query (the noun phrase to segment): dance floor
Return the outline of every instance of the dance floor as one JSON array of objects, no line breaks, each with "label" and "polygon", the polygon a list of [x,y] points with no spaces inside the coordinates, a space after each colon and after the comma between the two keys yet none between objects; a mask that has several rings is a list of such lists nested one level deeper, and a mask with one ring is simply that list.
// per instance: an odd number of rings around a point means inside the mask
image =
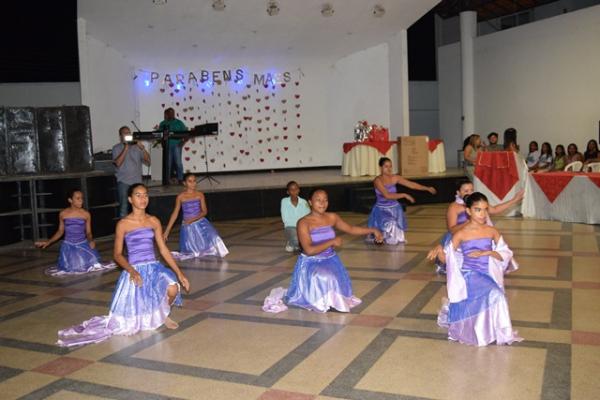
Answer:
[{"label": "dance floor", "polygon": [[[26,244],[0,249],[0,399],[312,399],[488,399],[600,399],[600,226],[505,218],[495,219],[522,267],[505,281],[514,326],[526,340],[512,346],[475,348],[447,341],[445,332],[436,326],[436,313],[445,289],[445,278],[434,275],[432,266],[424,260],[427,251],[443,236],[445,205],[409,207],[408,245],[376,247],[364,244],[361,238],[344,236],[344,245],[339,253],[353,280],[354,290],[364,302],[349,314],[331,312],[323,315],[295,308],[276,315],[261,312],[261,301],[272,287],[286,286],[297,257],[284,252],[282,226],[277,218],[215,223],[231,252],[225,260],[183,261],[182,265],[193,286],[182,307],[171,314],[181,327],[174,331],[162,329],[129,337],[114,337],[104,343],[68,350],[54,346],[57,330],[106,312],[118,271],[61,279],[44,276],[42,267],[55,261],[59,245],[42,252]],[[113,243],[108,239],[98,243],[104,258],[110,258]],[[342,213],[349,222],[365,224],[367,215]],[[176,250],[176,240],[168,244]]]}]

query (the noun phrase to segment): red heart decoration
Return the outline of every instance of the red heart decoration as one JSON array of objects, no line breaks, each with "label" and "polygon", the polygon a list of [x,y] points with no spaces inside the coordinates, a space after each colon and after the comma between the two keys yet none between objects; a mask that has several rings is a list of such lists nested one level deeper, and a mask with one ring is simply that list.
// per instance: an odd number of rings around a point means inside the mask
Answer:
[{"label": "red heart decoration", "polygon": [[160,90],[161,93],[164,93],[165,91],[164,87],[163,89],[162,87]]},{"label": "red heart decoration", "polygon": [[241,132],[240,134],[237,135],[241,138],[242,136]]},{"label": "red heart decoration", "polygon": [[210,159],[211,164],[212,163],[216,162],[215,161],[214,157],[213,159]]},{"label": "red heart decoration", "polygon": [[284,149],[283,147],[284,151],[288,151],[288,147],[284,147]]},{"label": "red heart decoration", "polygon": [[245,86],[249,89],[251,86],[252,85],[248,84]]},{"label": "red heart decoration", "polygon": [[267,141],[270,142],[271,140],[270,136],[269,138],[268,136]]},{"label": "red heart decoration", "polygon": [[282,99],[281,101],[283,104],[287,103],[287,100],[286,99]]},{"label": "red heart decoration", "polygon": [[264,99],[267,100],[269,99],[269,96],[265,96]]},{"label": "red heart decoration", "polygon": [[288,158],[285,158],[285,162],[288,162]]},{"label": "red heart decoration", "polygon": [[298,86],[299,84],[298,80],[297,82],[296,80],[295,85]]},{"label": "red heart decoration", "polygon": [[257,98],[255,99],[257,103],[260,103],[261,99],[259,98]]},{"label": "red heart decoration", "polygon": [[190,161],[190,157],[185,157],[186,162],[187,161]]},{"label": "red heart decoration", "polygon": [[169,83],[169,87],[173,87],[175,85],[173,83]]},{"label": "red heart decoration", "polygon": [[179,106],[181,104],[178,102],[176,102],[176,106]]},{"label": "red heart decoration", "polygon": [[258,132],[262,132],[262,128],[258,128]]},{"label": "red heart decoration", "polygon": [[260,158],[260,162],[264,162],[264,159],[262,158]]},{"label": "red heart decoration", "polygon": [[302,135],[297,135],[297,138],[300,139],[302,138]]},{"label": "red heart decoration", "polygon": [[[191,94],[189,97],[190,101],[192,98]],[[190,89],[191,91],[191,88]]]},{"label": "red heart decoration", "polygon": [[295,104],[295,108],[298,108],[296,109],[300,108],[300,104]]},{"label": "red heart decoration", "polygon": [[259,144],[262,144],[263,142],[262,138],[261,140],[260,138],[258,141]]},{"label": "red heart decoration", "polygon": [[300,129],[301,127],[301,126],[299,123],[297,126],[297,129]]},{"label": "red heart decoration", "polygon": [[184,146],[185,151],[189,151],[190,147],[186,146],[185,148]]},{"label": "red heart decoration", "polygon": [[299,112],[298,114],[297,112],[296,117],[299,118],[300,116]]},{"label": "red heart decoration", "polygon": [[235,132],[230,132],[230,136],[234,136],[235,134]]},{"label": "red heart decoration", "polygon": [[265,110],[267,110],[267,112],[270,108],[270,106],[264,106]]},{"label": "red heart decoration", "polygon": [[197,154],[197,150],[192,150],[192,154],[195,154],[193,155]]},{"label": "red heart decoration", "polygon": [[163,109],[165,106],[165,104],[163,103],[161,105]]},{"label": "red heart decoration", "polygon": [[244,150],[240,150],[240,153],[243,154],[244,154],[245,151]]},{"label": "red heart decoration", "polygon": [[281,83],[281,87],[283,88],[287,86],[286,85],[285,83]]},{"label": "red heart decoration", "polygon": [[174,95],[174,93],[171,92],[170,95],[172,98]]},{"label": "red heart decoration", "polygon": [[190,118],[190,121],[193,121],[194,119],[194,118],[192,115]]},{"label": "red heart decoration", "polygon": [[284,126],[283,129],[285,131],[287,131],[288,127],[286,126]]},{"label": "red heart decoration", "polygon": [[237,161],[238,158],[237,157],[233,157],[233,161]]},{"label": "red heart decoration", "polygon": [[295,94],[294,98],[295,97],[297,99],[301,98],[300,97],[300,95],[299,94]]},{"label": "red heart decoration", "polygon": [[270,149],[269,147],[268,152],[271,153],[272,151],[271,147]]},{"label": "red heart decoration", "polygon": [[275,127],[279,126],[278,125],[278,123],[276,122],[272,125]]},{"label": "red heart decoration", "polygon": [[284,140],[287,140],[288,138],[287,134],[286,136],[285,134],[283,137]]},{"label": "red heart decoration", "polygon": [[247,157],[250,153],[249,152],[245,152],[245,154]]},{"label": "red heart decoration", "polygon": [[276,158],[277,160],[281,160],[279,159],[282,157],[278,156]]}]

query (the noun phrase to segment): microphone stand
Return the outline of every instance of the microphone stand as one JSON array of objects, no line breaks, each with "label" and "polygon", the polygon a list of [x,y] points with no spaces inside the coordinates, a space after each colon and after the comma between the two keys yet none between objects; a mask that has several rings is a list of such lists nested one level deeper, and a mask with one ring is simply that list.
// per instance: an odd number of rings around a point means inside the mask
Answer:
[{"label": "microphone stand", "polygon": [[[147,165],[147,175],[143,176],[142,179],[146,184],[150,182],[152,178],[151,167],[151,165]],[[137,133],[141,133],[140,129],[133,120],[131,121],[130,121],[136,130]],[[152,158],[151,152],[152,150],[152,146],[150,146],[148,150],[147,150],[150,157],[150,161]],[[148,178],[144,177],[148,175]]]}]

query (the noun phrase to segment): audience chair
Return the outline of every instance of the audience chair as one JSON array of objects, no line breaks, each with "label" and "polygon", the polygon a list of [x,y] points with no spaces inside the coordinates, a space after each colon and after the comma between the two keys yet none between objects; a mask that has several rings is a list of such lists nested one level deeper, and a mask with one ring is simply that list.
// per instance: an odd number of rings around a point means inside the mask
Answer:
[{"label": "audience chair", "polygon": [[586,169],[586,171],[591,172],[600,172],[600,162],[595,162],[587,164]]},{"label": "audience chair", "polygon": [[569,171],[578,172],[582,170],[583,164],[581,161],[575,161],[565,166],[564,171]]}]

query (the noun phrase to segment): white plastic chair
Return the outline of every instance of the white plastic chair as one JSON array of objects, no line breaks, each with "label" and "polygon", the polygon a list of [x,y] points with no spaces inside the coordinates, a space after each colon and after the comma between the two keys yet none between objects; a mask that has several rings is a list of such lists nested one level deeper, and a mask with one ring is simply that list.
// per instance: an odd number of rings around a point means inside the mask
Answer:
[{"label": "white plastic chair", "polygon": [[564,171],[569,171],[578,172],[582,170],[583,164],[581,161],[574,161],[565,166]]},{"label": "white plastic chair", "polygon": [[589,172],[600,172],[600,162],[595,162],[587,164],[586,169]]}]

